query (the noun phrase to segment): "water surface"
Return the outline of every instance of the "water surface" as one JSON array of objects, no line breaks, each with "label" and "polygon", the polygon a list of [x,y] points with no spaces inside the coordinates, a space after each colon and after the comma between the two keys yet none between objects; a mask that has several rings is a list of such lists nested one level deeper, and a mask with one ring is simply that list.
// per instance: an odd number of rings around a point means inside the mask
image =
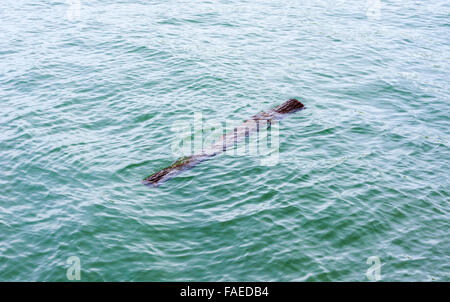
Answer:
[{"label": "water surface", "polygon": [[[81,281],[367,281],[368,257],[380,258],[382,281],[450,281],[449,240],[449,77],[450,48],[449,1],[379,1],[133,1],[129,0],[81,1],[80,11],[63,1],[5,1],[0,2],[0,181],[2,192],[0,207],[0,280],[66,281],[67,259],[73,255],[81,260]],[[201,112],[206,121],[242,120],[294,97],[300,99],[308,108],[280,122],[279,163],[264,167],[256,157],[220,155],[182,174],[156,189],[140,185],[140,179],[177,160],[170,147],[178,135],[170,129],[174,122],[192,119],[194,112]]]}]

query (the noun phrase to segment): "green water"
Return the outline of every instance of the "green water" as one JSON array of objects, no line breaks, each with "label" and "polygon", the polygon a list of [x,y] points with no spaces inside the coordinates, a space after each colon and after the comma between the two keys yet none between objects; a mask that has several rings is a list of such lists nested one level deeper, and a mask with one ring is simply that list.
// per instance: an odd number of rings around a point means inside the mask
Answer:
[{"label": "green water", "polygon": [[[449,113],[450,6],[448,1],[374,1],[140,1],[115,0],[81,1],[80,11],[62,1],[4,1],[0,3],[0,273],[0,280],[67,281],[68,257],[80,258],[81,281],[367,281],[368,258],[375,255],[381,262],[381,281],[450,281],[449,201],[450,185]],[[242,120],[294,97],[302,101],[308,108],[280,121],[279,163],[265,167],[257,157],[222,154],[154,189],[141,185],[141,179],[177,160],[170,147],[178,135],[170,129],[174,122],[190,120],[197,111],[208,121]]]}]

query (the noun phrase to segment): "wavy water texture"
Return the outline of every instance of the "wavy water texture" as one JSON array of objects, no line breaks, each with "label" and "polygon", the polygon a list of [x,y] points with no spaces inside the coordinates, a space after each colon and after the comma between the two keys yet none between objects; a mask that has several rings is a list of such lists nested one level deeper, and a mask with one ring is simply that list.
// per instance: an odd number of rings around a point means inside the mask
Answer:
[{"label": "wavy water texture", "polygon": [[[374,255],[381,260],[381,279],[387,281],[450,281],[449,202],[450,175],[449,44],[448,1],[396,1],[351,1],[190,1],[82,0],[79,12],[64,1],[4,1],[0,2],[0,126],[0,181],[2,192],[0,207],[0,280],[67,281],[68,257],[80,257],[82,281],[366,281],[367,259]],[[260,157],[222,154],[171,180],[170,184],[150,190],[139,182],[143,176],[172,164],[179,157],[170,148],[180,135],[170,129],[175,122],[192,121],[195,112],[201,112],[205,121],[242,120],[296,97],[309,108],[280,122],[279,162],[272,166],[261,165]]]}]

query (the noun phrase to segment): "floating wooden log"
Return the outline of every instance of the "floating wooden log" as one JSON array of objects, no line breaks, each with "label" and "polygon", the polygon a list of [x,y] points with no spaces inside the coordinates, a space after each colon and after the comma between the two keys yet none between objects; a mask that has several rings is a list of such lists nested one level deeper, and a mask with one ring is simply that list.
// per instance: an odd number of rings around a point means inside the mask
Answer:
[{"label": "floating wooden log", "polygon": [[143,184],[156,187],[185,170],[189,169],[214,156],[225,151],[229,148],[234,146],[238,141],[241,141],[252,132],[259,131],[259,125],[260,121],[264,121],[269,124],[272,120],[278,120],[291,113],[295,112],[304,108],[304,105],[296,99],[290,99],[284,103],[266,112],[262,112],[253,116],[238,127],[234,128],[232,133],[225,134],[219,142],[206,149],[200,154],[182,157],[171,165],[155,173],[154,173],[142,180]]}]

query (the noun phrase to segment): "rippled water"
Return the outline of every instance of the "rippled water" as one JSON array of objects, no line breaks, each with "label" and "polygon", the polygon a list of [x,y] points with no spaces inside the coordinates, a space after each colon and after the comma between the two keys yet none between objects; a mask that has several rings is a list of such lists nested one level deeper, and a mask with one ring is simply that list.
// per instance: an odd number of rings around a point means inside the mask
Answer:
[{"label": "rippled water", "polygon": [[[379,257],[382,281],[437,280],[450,282],[449,201],[449,88],[450,30],[448,1],[273,1],[130,1],[124,0],[82,1],[79,8],[64,1],[4,1],[0,2],[0,180],[2,192],[0,207],[0,280],[65,281],[70,255],[81,259],[81,280],[198,281],[367,281],[368,257]],[[154,189],[141,185],[140,180],[177,159],[170,147],[178,135],[170,129],[174,122],[190,120],[197,111],[208,121],[242,120],[294,97],[300,99],[308,108],[280,121],[279,164],[264,167],[256,157],[220,155]]]}]

